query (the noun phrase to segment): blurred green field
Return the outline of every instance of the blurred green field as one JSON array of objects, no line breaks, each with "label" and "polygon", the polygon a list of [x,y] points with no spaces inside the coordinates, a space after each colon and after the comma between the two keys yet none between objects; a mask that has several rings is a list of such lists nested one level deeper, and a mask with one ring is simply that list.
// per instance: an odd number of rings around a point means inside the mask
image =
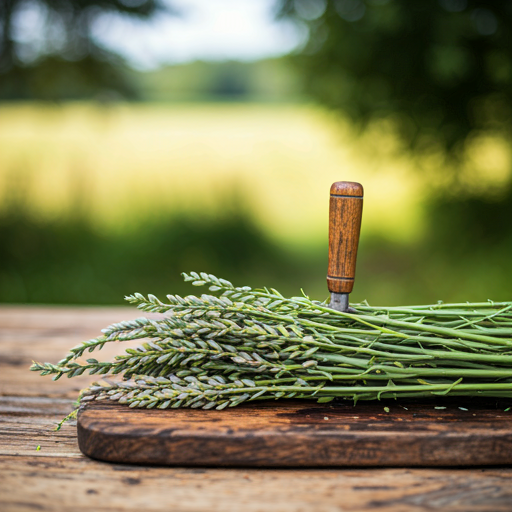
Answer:
[{"label": "blurred green field", "polygon": [[[346,122],[318,108],[309,105],[257,104],[73,104],[60,105],[16,104],[0,106],[0,302],[120,304],[123,295],[135,291],[156,293],[187,292],[179,280],[180,271],[205,270],[243,284],[279,286],[287,293],[298,293],[301,287],[313,297],[326,297],[328,191],[333,180],[359,181],[366,187],[360,255],[354,300],[368,299],[371,303],[430,302],[440,299],[451,300],[510,299],[510,280],[501,262],[505,251],[474,257],[458,262],[456,269],[437,247],[425,252],[429,226],[426,204],[445,175],[439,168],[446,164],[434,150],[423,157],[420,164],[401,147],[389,123],[374,124],[362,137]],[[511,154],[499,140],[475,140],[474,157],[468,148],[467,181],[482,184],[482,175],[491,191],[507,180]]]},{"label": "blurred green field", "polygon": [[[75,104],[59,107],[25,105],[0,108],[0,186],[4,197],[14,182],[21,187],[28,206],[36,215],[51,218],[67,214],[81,205],[97,228],[107,232],[126,228],[139,218],[157,217],[177,210],[200,214],[213,215],[223,209],[226,195],[238,194],[257,221],[278,240],[300,243],[324,237],[327,214],[329,185],[336,180],[360,180],[366,187],[365,231],[380,231],[394,238],[409,239],[417,230],[421,194],[419,180],[409,171],[410,161],[388,156],[378,162],[368,153],[379,151],[378,147],[367,148],[344,126],[316,107],[246,104],[138,105],[100,106]],[[382,132],[378,145],[391,144]],[[393,198],[392,209],[389,200],[390,194]]]}]

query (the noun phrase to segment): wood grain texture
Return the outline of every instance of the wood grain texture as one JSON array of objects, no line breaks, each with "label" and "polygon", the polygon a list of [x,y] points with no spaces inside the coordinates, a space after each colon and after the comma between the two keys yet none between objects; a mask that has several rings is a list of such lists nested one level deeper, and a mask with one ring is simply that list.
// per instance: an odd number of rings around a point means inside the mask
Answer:
[{"label": "wood grain texture", "polygon": [[[132,307],[95,307],[15,306],[0,306],[0,395],[47,396],[76,398],[78,391],[99,378],[94,376],[84,375],[71,379],[64,378],[55,383],[49,378],[41,378],[38,373],[27,371],[33,360],[41,362],[58,362],[74,346],[88,339],[96,337],[101,334],[101,329],[120,320],[134,319],[141,316],[156,316],[139,311]],[[126,348],[139,345],[137,341],[107,344],[98,354],[99,359],[109,360]]]},{"label": "wood grain texture", "polygon": [[329,215],[329,245],[327,282],[329,291],[339,293],[350,293],[353,288],[355,276],[357,255],[361,224],[363,201],[363,189],[360,184],[351,182],[337,182],[331,185]]},{"label": "wood grain texture", "polygon": [[[53,431],[56,422],[72,410],[73,379],[63,379],[55,383],[26,371],[34,351],[40,358],[55,362],[73,345],[96,334],[105,325],[125,318],[139,316],[137,311],[118,308],[46,308],[1,306],[0,311],[0,355],[3,359],[0,369],[0,511],[7,512],[60,511],[64,510],[108,512],[135,511],[212,512],[359,512],[429,512],[440,509],[450,512],[503,512],[512,510],[512,467],[497,467],[468,469],[388,468],[338,469],[236,469],[153,467],[98,462],[82,455],[77,445],[76,426],[68,423],[58,432]],[[18,350],[22,352],[22,362],[18,358]],[[12,396],[5,390],[16,391]]]},{"label": "wood grain texture", "polygon": [[[134,409],[110,402],[91,403],[80,414],[78,420],[78,440],[80,448],[84,453],[99,460],[145,464],[205,466],[283,467],[396,466],[458,466],[512,464],[512,425],[509,414],[502,411],[511,403],[476,401],[465,403],[458,400],[420,403],[402,403],[401,407],[394,402],[349,404],[343,403],[327,406],[311,401],[270,401],[255,403],[221,411],[192,409],[162,410]],[[434,409],[442,403],[447,409]],[[463,403],[467,411],[458,408]],[[385,404],[390,412],[384,411]]]},{"label": "wood grain texture", "polygon": [[163,468],[101,463],[83,457],[69,458],[54,457],[0,456],[0,502],[2,512],[47,511],[96,511],[249,512],[430,512],[437,509],[446,512],[510,512],[512,505],[511,469],[460,470],[398,469],[293,470]]}]

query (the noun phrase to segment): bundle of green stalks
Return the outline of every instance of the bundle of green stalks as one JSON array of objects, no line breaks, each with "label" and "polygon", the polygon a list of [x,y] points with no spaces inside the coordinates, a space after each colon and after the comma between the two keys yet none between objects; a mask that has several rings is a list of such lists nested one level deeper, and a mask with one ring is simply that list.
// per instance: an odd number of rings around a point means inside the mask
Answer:
[{"label": "bundle of green stalks", "polygon": [[[486,397],[512,397],[512,302],[491,302],[398,307],[372,307],[365,303],[352,305],[357,311],[356,315],[330,309],[327,303],[311,300],[307,296],[286,298],[276,290],[235,287],[229,282],[209,274],[192,272],[183,276],[195,286],[206,286],[217,295],[186,296],[168,295],[166,303],[151,295],[134,294],[125,299],[143,311],[163,314],[158,318],[140,318],[111,325],[102,331],[103,335],[72,348],[68,355],[58,363],[34,363],[30,369],[45,375],[75,377],[85,373],[124,377],[93,385],[81,392],[79,403],[95,400],[109,400],[139,408],[170,408],[185,407],[220,410],[250,401],[284,398],[309,399],[328,402],[334,399],[369,400],[431,397],[440,395]],[[129,348],[109,363],[94,359],[81,360],[84,354],[101,348],[107,343],[141,339],[143,343],[136,349]]]}]

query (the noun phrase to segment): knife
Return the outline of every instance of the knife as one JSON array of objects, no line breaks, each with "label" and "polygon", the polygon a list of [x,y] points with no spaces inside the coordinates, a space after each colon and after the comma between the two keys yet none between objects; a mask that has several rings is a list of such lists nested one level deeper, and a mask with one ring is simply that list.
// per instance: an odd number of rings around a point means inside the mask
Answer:
[{"label": "knife", "polygon": [[363,188],[361,184],[353,182],[341,182],[333,183],[330,190],[329,225],[329,248],[327,282],[331,297],[329,306],[333,309],[343,312],[356,313],[355,309],[349,307],[349,295],[353,288],[355,276],[357,254],[362,216],[363,198]]}]

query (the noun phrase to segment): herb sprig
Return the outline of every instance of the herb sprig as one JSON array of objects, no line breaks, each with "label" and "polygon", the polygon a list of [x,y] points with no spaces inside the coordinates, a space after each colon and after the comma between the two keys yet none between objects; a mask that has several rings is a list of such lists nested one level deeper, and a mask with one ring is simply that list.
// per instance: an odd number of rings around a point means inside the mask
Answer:
[{"label": "herb sprig", "polygon": [[[186,296],[168,295],[165,302],[152,295],[144,296],[136,292],[125,299],[142,311],[161,314],[160,319],[143,318],[114,324],[103,330],[100,337],[84,342],[75,347],[57,364],[35,362],[30,369],[58,379],[64,375],[74,377],[85,373],[101,375],[121,375],[123,380],[93,385],[82,391],[78,404],[93,400],[110,400],[138,408],[168,408],[185,407],[221,410],[248,401],[285,398],[317,399],[320,403],[342,398],[356,401],[386,398],[417,398],[443,395],[460,396],[512,397],[512,302],[489,302],[397,307],[372,307],[366,303],[353,305],[357,314],[334,311],[327,303],[313,300],[306,296],[286,298],[275,289],[240,287],[210,274],[192,272],[182,276],[194,286],[207,286],[212,294]],[[142,343],[137,349],[130,348],[110,362],[101,362],[94,358],[82,359],[86,353],[101,349],[106,343],[141,339]]]}]

